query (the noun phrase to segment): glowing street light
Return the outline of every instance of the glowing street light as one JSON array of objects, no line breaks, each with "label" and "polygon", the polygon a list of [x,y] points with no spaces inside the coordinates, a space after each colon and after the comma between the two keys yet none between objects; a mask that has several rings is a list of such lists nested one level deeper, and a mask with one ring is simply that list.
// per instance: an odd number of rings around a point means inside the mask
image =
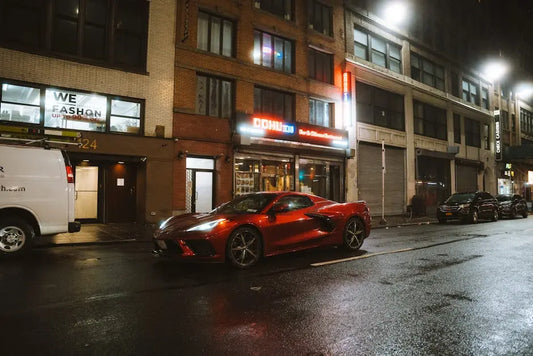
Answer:
[{"label": "glowing street light", "polygon": [[507,73],[509,69],[508,65],[504,62],[500,60],[497,60],[488,62],[483,68],[482,71],[483,76],[488,80],[492,82],[500,81]]},{"label": "glowing street light", "polygon": [[408,17],[408,6],[406,2],[397,0],[399,1],[393,1],[385,5],[383,9],[383,18],[386,23],[390,26],[395,27],[400,25],[406,21]]},{"label": "glowing street light", "polygon": [[516,97],[525,100],[529,100],[532,96],[533,98],[533,84],[531,83],[520,83],[516,88]]}]

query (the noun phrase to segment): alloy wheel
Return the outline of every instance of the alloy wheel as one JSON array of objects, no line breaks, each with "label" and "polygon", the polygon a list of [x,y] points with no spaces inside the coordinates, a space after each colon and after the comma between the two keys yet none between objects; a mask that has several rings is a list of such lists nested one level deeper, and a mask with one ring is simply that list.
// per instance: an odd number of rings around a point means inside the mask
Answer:
[{"label": "alloy wheel", "polygon": [[365,232],[363,223],[359,219],[355,218],[351,218],[346,224],[344,232],[343,240],[344,246],[350,250],[354,251],[359,249],[362,245],[365,237]]},{"label": "alloy wheel", "polygon": [[260,259],[261,244],[260,237],[253,229],[247,228],[240,228],[233,232],[229,238],[228,245],[227,256],[232,265],[239,268],[248,268],[255,264]]}]

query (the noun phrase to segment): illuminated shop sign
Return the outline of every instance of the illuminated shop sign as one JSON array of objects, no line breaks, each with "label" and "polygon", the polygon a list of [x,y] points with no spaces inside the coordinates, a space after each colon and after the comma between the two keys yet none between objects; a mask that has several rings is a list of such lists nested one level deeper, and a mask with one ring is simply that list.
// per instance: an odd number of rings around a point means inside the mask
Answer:
[{"label": "illuminated shop sign", "polygon": [[90,130],[98,130],[97,127],[105,128],[107,111],[107,98],[101,95],[82,93],[64,90],[46,88],[45,113],[45,126],[50,127]]},{"label": "illuminated shop sign", "polygon": [[240,121],[237,129],[239,133],[245,136],[257,137],[261,137],[306,143],[343,148],[348,148],[348,135],[347,131],[300,123],[290,123],[275,119],[254,117]]}]

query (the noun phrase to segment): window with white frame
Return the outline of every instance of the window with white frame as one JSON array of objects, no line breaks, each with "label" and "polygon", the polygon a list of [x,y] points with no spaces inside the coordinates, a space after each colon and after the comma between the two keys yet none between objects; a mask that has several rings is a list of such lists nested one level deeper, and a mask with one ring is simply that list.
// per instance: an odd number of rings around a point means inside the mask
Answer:
[{"label": "window with white frame", "polygon": [[315,125],[327,127],[330,127],[331,123],[331,118],[332,112],[331,108],[332,104],[321,100],[315,99],[309,99],[309,123]]},{"label": "window with white frame", "polygon": [[445,85],[444,67],[436,64],[414,53],[411,53],[411,77],[416,80],[425,84],[431,86],[440,90],[444,91]]},{"label": "window with white frame", "polygon": [[355,56],[391,70],[398,73],[401,73],[401,47],[358,28],[354,28],[354,54]]},{"label": "window with white frame", "polygon": [[469,102],[473,104],[478,105],[480,104],[479,85],[467,79],[463,78],[462,81],[462,96],[463,100]]},{"label": "window with white frame", "polygon": [[233,57],[234,55],[233,43],[234,35],[234,25],[232,21],[227,19],[204,12],[198,11],[198,18],[197,41],[197,48],[201,50],[228,57]]},{"label": "window with white frame", "polygon": [[197,74],[196,99],[196,112],[201,115],[225,118],[231,118],[233,111],[233,85],[230,80],[209,76]]},{"label": "window with white frame", "polygon": [[260,65],[288,73],[293,73],[293,45],[292,41],[283,38],[269,33],[256,30],[254,33],[254,63]]}]

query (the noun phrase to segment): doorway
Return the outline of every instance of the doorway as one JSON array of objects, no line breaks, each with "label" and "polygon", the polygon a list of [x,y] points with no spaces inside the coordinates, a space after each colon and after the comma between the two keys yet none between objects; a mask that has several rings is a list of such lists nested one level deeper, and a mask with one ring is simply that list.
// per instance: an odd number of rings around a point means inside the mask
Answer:
[{"label": "doorway", "polygon": [[106,171],[106,208],[105,221],[111,223],[136,222],[136,189],[137,167],[133,164],[127,164],[123,162],[120,162],[110,165]]},{"label": "doorway", "polygon": [[87,166],[79,165],[75,167],[75,219],[83,219],[96,220],[98,217],[98,182],[99,166]]},{"label": "doorway", "polygon": [[186,212],[195,213],[212,211],[213,207],[214,197],[213,193],[214,179],[214,159],[186,157]]}]

